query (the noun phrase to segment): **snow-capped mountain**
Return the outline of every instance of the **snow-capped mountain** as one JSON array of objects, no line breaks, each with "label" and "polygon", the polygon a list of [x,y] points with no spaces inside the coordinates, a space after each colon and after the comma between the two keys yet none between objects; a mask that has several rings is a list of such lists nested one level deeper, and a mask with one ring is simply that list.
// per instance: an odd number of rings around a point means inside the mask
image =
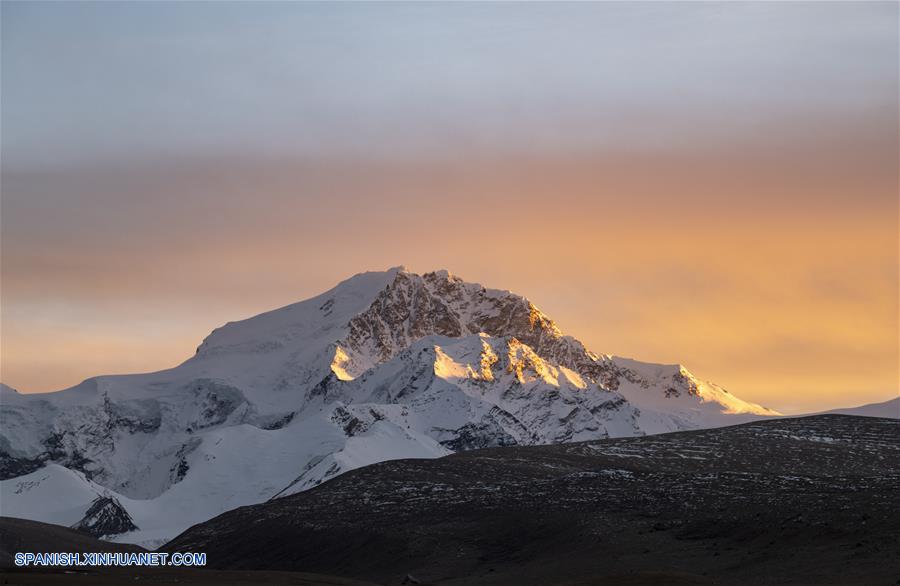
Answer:
[{"label": "snow-capped mountain", "polygon": [[193,357],[173,369],[148,374],[96,377],[57,393],[21,394],[5,386],[0,389],[0,471],[2,478],[1,514],[75,526],[122,541],[156,544],[226,510],[305,490],[348,470],[387,459],[439,457],[456,451],[493,446],[557,443],[728,425],[778,413],[735,397],[718,386],[701,381],[681,366],[650,364],[590,352],[579,340],[562,334],[550,318],[521,296],[466,282],[442,270],[418,276],[401,268],[356,275],[317,297],[218,328],[205,339]]}]

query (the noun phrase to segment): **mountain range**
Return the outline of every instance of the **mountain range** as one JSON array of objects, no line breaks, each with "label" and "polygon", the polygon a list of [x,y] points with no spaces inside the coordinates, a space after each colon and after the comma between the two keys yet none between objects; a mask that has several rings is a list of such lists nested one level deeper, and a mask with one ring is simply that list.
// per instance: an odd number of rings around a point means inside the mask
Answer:
[{"label": "mountain range", "polygon": [[310,489],[349,470],[387,460],[436,457],[478,448],[555,444],[717,427],[780,415],[772,410],[746,401],[676,365],[653,364],[592,352],[576,339],[561,332],[554,322],[525,297],[462,280],[444,270],[417,275],[400,267],[355,275],[319,296],[220,327],[204,339],[193,356],[175,368],[147,374],[100,376],[55,393],[25,394],[0,386],[0,479],[2,515],[74,527],[96,536],[155,548],[191,526],[237,507],[278,499]]}]

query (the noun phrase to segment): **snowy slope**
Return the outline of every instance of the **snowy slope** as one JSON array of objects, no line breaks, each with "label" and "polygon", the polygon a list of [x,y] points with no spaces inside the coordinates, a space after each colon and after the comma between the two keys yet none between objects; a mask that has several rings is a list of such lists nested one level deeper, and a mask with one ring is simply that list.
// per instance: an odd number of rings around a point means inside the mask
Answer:
[{"label": "snowy slope", "polygon": [[877,403],[872,403],[856,407],[844,408],[836,409],[824,412],[824,414],[839,414],[900,419],[900,397]]},{"label": "snowy slope", "polygon": [[739,399],[720,386],[697,378],[681,365],[648,364],[617,357],[613,361],[625,372],[618,389],[629,402],[639,410],[638,424],[642,431],[648,434],[722,426],[743,423],[764,416],[775,416],[779,414],[762,406]]},{"label": "snowy slope", "polygon": [[104,493],[104,488],[89,481],[80,473],[52,463],[35,472],[3,482],[0,486],[0,501],[3,505],[3,516],[12,516],[68,526],[80,521],[85,513],[85,506]]},{"label": "snowy slope", "polygon": [[[418,275],[400,268],[357,275],[317,297],[218,328],[205,339],[193,357],[173,369],[149,374],[96,377],[57,393],[24,394],[0,387],[0,468],[3,492],[1,514],[72,525],[91,510],[96,518],[85,521],[97,532],[134,523],[137,528],[115,538],[152,545],[226,510],[302,491],[348,470],[387,459],[438,457],[455,451],[494,446],[566,442],[726,425],[777,413],[736,398],[720,387],[701,381],[679,365],[654,365],[590,352],[522,296],[465,282],[443,271]],[[34,503],[57,490],[68,495],[64,509],[37,514]]]}]

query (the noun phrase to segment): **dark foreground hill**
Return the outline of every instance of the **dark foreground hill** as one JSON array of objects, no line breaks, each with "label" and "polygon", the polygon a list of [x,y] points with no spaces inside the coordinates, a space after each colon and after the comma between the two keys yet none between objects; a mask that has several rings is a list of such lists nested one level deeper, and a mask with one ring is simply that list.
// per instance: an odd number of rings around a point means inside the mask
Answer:
[{"label": "dark foreground hill", "polygon": [[139,552],[147,551],[135,545],[111,543],[65,527],[23,519],[0,517],[0,584],[21,586],[68,585],[101,586],[122,584],[248,586],[283,585],[306,586],[373,586],[355,580],[296,572],[263,572],[221,571],[192,568],[23,568],[16,568],[13,563],[15,552]]},{"label": "dark foreground hill", "polygon": [[71,552],[75,553],[102,552],[140,552],[145,550],[135,545],[111,543],[99,540],[73,529],[30,520],[5,517],[0,517],[0,568],[8,568],[13,566],[13,558],[16,552]]},{"label": "dark foreground hill", "polygon": [[462,453],[435,460],[406,460],[381,463],[353,471],[312,490],[259,505],[239,508],[192,528],[165,546],[166,551],[205,551],[213,567],[227,569],[294,570],[352,577],[387,584],[416,583],[455,584],[896,584],[900,578],[900,420],[826,415],[805,418],[773,420],[717,429],[552,446],[499,448]]}]

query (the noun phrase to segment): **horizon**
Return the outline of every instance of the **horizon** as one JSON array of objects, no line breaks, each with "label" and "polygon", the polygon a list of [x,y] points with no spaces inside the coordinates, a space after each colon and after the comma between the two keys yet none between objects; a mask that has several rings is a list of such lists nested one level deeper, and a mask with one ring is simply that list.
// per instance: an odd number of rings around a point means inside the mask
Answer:
[{"label": "horizon", "polygon": [[183,362],[214,327],[315,296],[351,274],[402,263],[418,274],[443,268],[464,279],[523,295],[594,352],[684,366],[744,399],[793,415],[884,401],[900,393],[898,313],[898,5],[890,3],[742,4],[369,4],[136,4],[3,2],[2,17],[2,382],[25,393],[65,389],[95,375],[159,371]]}]

